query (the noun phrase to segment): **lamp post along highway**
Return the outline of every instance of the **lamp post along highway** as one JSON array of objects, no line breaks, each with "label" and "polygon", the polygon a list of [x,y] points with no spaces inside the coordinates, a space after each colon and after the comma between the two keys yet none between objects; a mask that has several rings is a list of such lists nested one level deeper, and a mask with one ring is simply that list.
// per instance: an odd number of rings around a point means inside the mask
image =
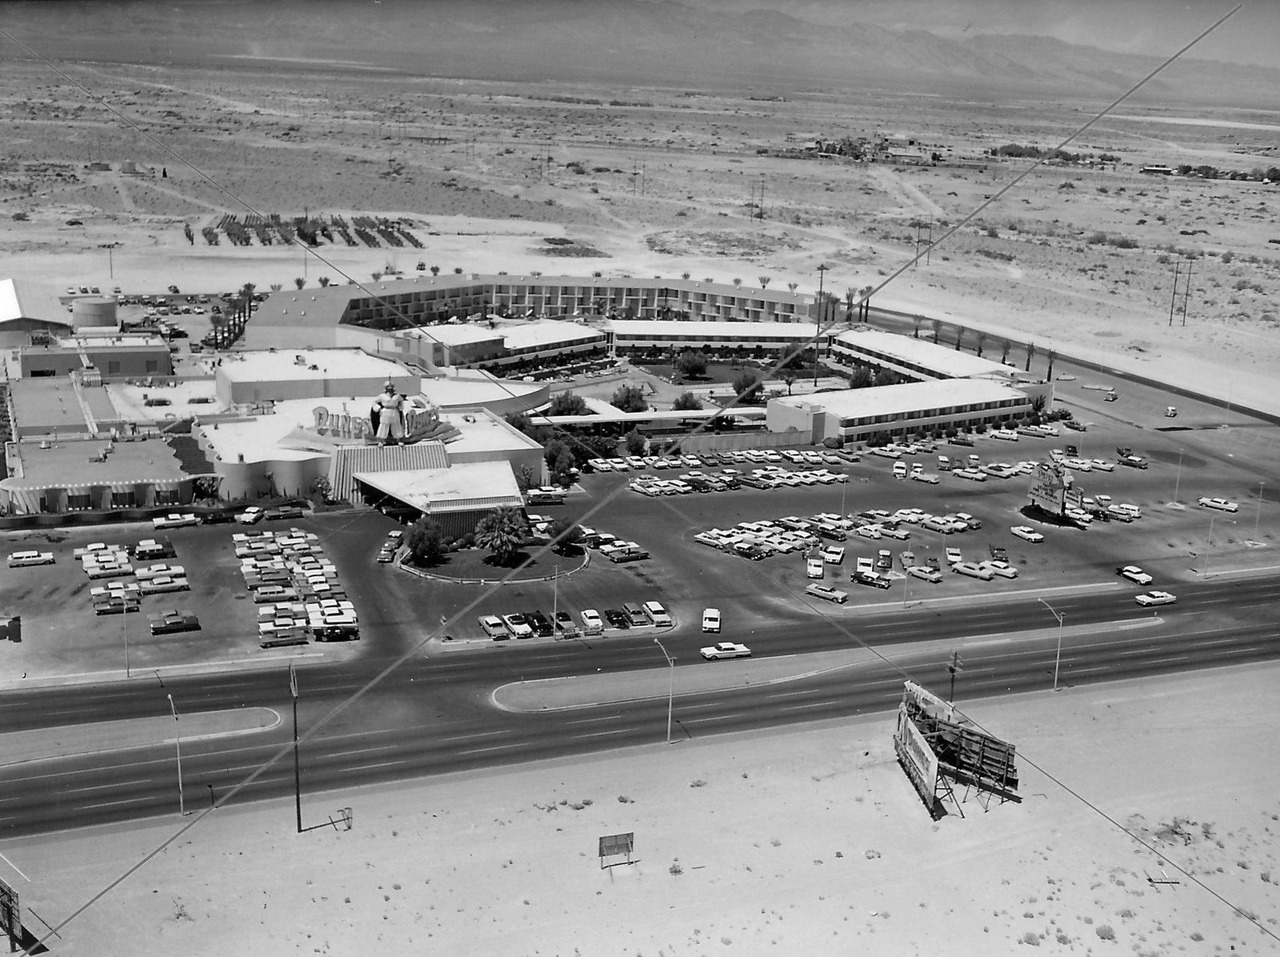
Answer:
[{"label": "lamp post along highway", "polygon": [[127,596],[122,596],[123,603],[121,616],[122,618],[122,629],[126,670],[126,678],[131,677],[127,625],[127,619],[128,605]]},{"label": "lamp post along highway", "polygon": [[654,638],[654,643],[659,647],[667,661],[669,668],[669,686],[668,705],[667,728],[667,743],[669,746],[672,742],[672,724],[673,702],[674,678],[674,667],[675,659],[669,655],[659,639]]},{"label": "lamp post along highway", "polygon": [[1175,482],[1175,489],[1172,504],[1178,507],[1179,501],[1180,477],[1181,473],[1184,450],[1179,449],[1179,459]]},{"label": "lamp post along highway", "polygon": [[[181,750],[180,746],[181,738],[180,730],[175,739],[177,763],[177,774],[180,804],[180,814],[184,816],[186,815],[181,759]],[[167,695],[173,716],[180,729],[180,720],[172,694]]]},{"label": "lamp post along highway", "polygon": [[816,335],[814,343],[815,356],[814,361],[813,388],[817,389],[821,332],[825,311],[824,287],[825,271],[829,268],[824,264],[819,264],[817,268],[820,278],[820,282],[817,303],[817,310]]},{"label": "lamp post along highway", "polygon": [[1055,658],[1053,689],[1056,693],[1058,689],[1059,673],[1063,628],[1065,614],[1057,612],[1049,603],[1042,598],[1036,599],[1043,604],[1057,620],[1059,626],[1058,630],[1057,647]]},{"label": "lamp post along highway", "polygon": [[300,793],[300,775],[298,721],[297,715],[299,693],[295,665],[291,661],[289,672],[293,717],[293,740],[296,820],[297,833],[303,833]]},{"label": "lamp post along highway", "polygon": [[1261,503],[1262,503],[1265,486],[1265,482],[1260,482],[1259,492],[1255,516],[1255,527],[1254,538],[1257,539],[1259,532]]}]

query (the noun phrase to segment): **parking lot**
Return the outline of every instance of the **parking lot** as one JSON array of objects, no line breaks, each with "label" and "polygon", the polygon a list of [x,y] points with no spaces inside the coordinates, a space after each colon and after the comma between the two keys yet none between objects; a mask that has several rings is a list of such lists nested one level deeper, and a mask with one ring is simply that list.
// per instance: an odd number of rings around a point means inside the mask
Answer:
[{"label": "parking lot", "polygon": [[[23,642],[3,649],[11,675],[122,673],[127,635],[131,670],[273,661],[289,656],[340,662],[358,656],[391,657],[448,626],[456,646],[491,649],[535,646],[554,637],[494,641],[480,628],[479,616],[535,613],[551,622],[559,611],[581,632],[584,609],[606,614],[651,600],[662,603],[674,626],[603,627],[603,641],[659,637],[675,654],[696,654],[704,608],[720,608],[724,640],[747,638],[759,624],[803,623],[819,612],[851,621],[871,607],[927,605],[933,599],[981,603],[1009,593],[1104,583],[1139,589],[1115,575],[1117,567],[1136,563],[1155,578],[1152,587],[1176,591],[1178,582],[1237,569],[1278,566],[1276,489],[1263,485],[1280,467],[1274,429],[1183,400],[1177,419],[1164,418],[1164,396],[1136,397],[1127,390],[1114,403],[1069,383],[1062,390],[1088,431],[1006,441],[980,436],[972,448],[940,442],[935,450],[887,458],[866,453],[859,461],[790,459],[778,451],[758,462],[682,461],[678,469],[645,467],[585,475],[563,505],[537,506],[546,517],[572,516],[649,554],[635,561],[611,561],[597,548],[586,564],[547,551],[525,575],[541,580],[490,586],[420,578],[376,558],[394,524],[379,513],[355,510],[288,522],[321,543],[359,620],[360,642],[261,649],[258,608],[250,598],[231,536],[244,527],[231,525],[155,530],[151,524],[4,534],[5,552],[51,551],[56,564],[6,568],[0,592],[4,613],[23,616]],[[1148,461],[1149,469],[1071,470],[1086,495],[1138,506],[1139,521],[1095,521],[1085,528],[1048,524],[1026,514],[1028,475],[969,482],[941,472],[937,485],[894,476],[896,463],[936,471],[938,454],[978,455],[980,464],[1042,460],[1070,443],[1082,458],[1115,461],[1117,447],[1128,447]],[[72,550],[94,543],[130,546],[163,535],[174,545],[172,556],[148,559],[182,566],[190,590],[141,596],[133,613],[95,615],[89,592],[104,582],[87,579]],[[844,547],[842,561],[824,562],[822,582],[848,591],[849,603],[836,606],[804,594],[813,544],[744,557],[734,544],[767,544],[777,530],[743,528],[823,516],[852,522],[843,541],[818,535],[817,545]],[[624,488],[639,478],[671,481],[692,471],[733,477],[739,480],[653,496]],[[998,548],[1018,576],[983,580],[949,572],[953,548],[965,562],[991,559]],[[168,610],[194,613],[200,630],[151,636],[146,616]],[[867,587],[850,580],[860,558],[875,565],[883,548],[891,557],[889,588]],[[948,534],[906,519],[910,509],[936,516],[969,514],[982,526]],[[826,472],[837,480],[740,482],[756,470],[781,477]],[[938,565],[941,580],[935,583],[907,574],[903,551],[919,566]],[[725,549],[696,538],[714,529],[745,536]],[[895,534],[875,538],[856,529],[896,521]],[[1234,512],[1199,506],[1202,496],[1238,503]],[[1026,542],[1009,529],[1029,525],[1045,540]]]}]

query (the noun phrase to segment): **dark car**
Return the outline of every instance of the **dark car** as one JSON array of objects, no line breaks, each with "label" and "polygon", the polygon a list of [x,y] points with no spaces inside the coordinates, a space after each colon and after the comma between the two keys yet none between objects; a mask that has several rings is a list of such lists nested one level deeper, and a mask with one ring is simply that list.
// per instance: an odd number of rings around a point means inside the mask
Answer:
[{"label": "dark car", "polygon": [[1003,546],[991,545],[989,549],[992,560],[1004,562],[1008,561],[1007,551]]},{"label": "dark car", "polygon": [[555,627],[557,631],[566,632],[577,630],[572,617],[567,611],[561,610],[555,613]]},{"label": "dark car", "polygon": [[279,507],[269,508],[264,511],[264,520],[288,520],[299,519],[303,517],[303,513],[302,509],[295,506],[281,506]]},{"label": "dark car", "polygon": [[890,579],[880,574],[873,572],[855,572],[850,579],[856,583],[886,589],[890,587]]},{"label": "dark car", "polygon": [[549,637],[553,635],[553,629],[551,621],[539,610],[524,611],[524,617],[532,629],[536,637]]},{"label": "dark car", "polygon": [[92,606],[95,614],[100,615],[132,613],[140,612],[140,604],[138,598],[131,596],[112,596],[93,601]]},{"label": "dark car", "polygon": [[631,627],[629,618],[620,609],[606,609],[603,614],[610,627],[626,630]]},{"label": "dark car", "polygon": [[1078,422],[1073,419],[1067,419],[1062,421],[1065,427],[1074,431],[1083,432],[1087,431],[1087,427],[1083,424]]},{"label": "dark car", "polygon": [[198,617],[192,614],[172,611],[148,615],[150,630],[153,635],[186,632],[200,629],[200,623]]}]

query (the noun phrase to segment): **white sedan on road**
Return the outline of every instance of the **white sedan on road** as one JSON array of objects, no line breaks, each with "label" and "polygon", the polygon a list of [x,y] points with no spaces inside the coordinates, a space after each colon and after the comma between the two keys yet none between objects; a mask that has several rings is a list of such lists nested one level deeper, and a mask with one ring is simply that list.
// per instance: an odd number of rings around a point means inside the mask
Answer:
[{"label": "white sedan on road", "polygon": [[157,516],[152,519],[155,529],[172,528],[200,525],[199,518],[193,513],[171,513],[164,516]]},{"label": "white sedan on road", "polygon": [[1010,529],[1012,534],[1026,541],[1034,543],[1039,543],[1044,541],[1044,535],[1027,526],[1015,526]]},{"label": "white sedan on road", "polygon": [[1163,591],[1150,591],[1152,592],[1137,595],[1134,600],[1140,605],[1146,607],[1171,604],[1176,602],[1176,596],[1170,593]]},{"label": "white sedan on road", "polygon": [[729,659],[743,657],[750,657],[751,653],[749,648],[743,644],[732,642],[720,642],[714,645],[701,648],[700,652],[703,658],[709,660]]},{"label": "white sedan on road", "polygon": [[1227,512],[1238,512],[1239,508],[1238,503],[1219,497],[1202,497],[1198,499],[1198,505]]},{"label": "white sedan on road", "polygon": [[1142,570],[1139,566],[1133,565],[1119,567],[1116,572],[1122,577],[1142,586],[1146,586],[1152,583],[1153,579],[1151,575]]}]

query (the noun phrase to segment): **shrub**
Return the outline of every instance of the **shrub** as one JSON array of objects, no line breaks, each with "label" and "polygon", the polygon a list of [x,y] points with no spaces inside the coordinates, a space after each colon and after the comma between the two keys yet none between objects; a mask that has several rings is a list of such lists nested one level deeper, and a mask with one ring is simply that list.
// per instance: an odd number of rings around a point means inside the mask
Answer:
[{"label": "shrub", "polygon": [[1115,940],[1115,934],[1113,929],[1108,925],[1104,924],[1097,927],[1095,932],[1100,939],[1105,940]]}]

